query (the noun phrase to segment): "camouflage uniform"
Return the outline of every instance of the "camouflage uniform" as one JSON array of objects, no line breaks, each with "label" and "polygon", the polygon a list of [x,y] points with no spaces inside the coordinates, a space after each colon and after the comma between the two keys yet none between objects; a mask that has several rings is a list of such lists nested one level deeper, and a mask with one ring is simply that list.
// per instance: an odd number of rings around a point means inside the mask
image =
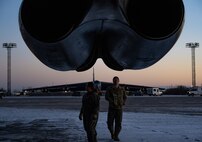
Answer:
[{"label": "camouflage uniform", "polygon": [[93,92],[89,92],[85,94],[82,99],[82,107],[80,112],[80,116],[83,115],[83,123],[85,131],[87,132],[88,142],[97,142],[97,140],[96,135],[97,137],[96,127],[98,119],[99,109],[99,104],[100,98],[98,94]]},{"label": "camouflage uniform", "polygon": [[[106,92],[105,99],[109,102],[108,115],[107,121],[108,127],[109,130],[112,136],[112,138],[117,137],[118,137],[119,134],[121,130],[122,116],[123,110],[122,108],[124,104],[125,106],[125,102],[127,98],[126,93],[123,87],[117,87],[117,88],[113,86],[113,87],[108,88]],[[115,132],[114,129],[114,119],[115,121]]]}]

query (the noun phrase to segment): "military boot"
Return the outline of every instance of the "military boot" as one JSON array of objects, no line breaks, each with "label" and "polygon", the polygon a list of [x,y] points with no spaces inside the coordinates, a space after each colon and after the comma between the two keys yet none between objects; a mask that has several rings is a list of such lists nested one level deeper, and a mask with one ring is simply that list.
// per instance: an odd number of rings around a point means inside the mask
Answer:
[{"label": "military boot", "polygon": [[120,141],[119,137],[114,137],[114,141]]},{"label": "military boot", "polygon": [[120,141],[119,136],[118,138],[118,134],[115,133],[114,136],[114,141]]}]

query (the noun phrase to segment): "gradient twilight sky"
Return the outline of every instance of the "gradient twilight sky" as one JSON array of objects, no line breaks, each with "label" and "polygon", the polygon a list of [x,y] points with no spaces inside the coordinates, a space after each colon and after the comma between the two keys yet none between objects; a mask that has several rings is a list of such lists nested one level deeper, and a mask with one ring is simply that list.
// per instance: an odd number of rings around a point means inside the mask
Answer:
[{"label": "gradient twilight sky", "polygon": [[[121,83],[126,83],[139,85],[158,86],[171,86],[182,85],[191,86],[191,50],[185,47],[186,42],[199,42],[201,45],[196,51],[196,68],[197,84],[198,86],[202,85],[202,4],[202,0],[184,0],[185,10],[185,24],[183,30],[179,39],[171,50],[158,62],[152,66],[145,69],[139,70],[125,70],[120,72],[109,69],[102,61],[101,59],[97,60],[96,64],[94,65],[96,74],[96,79],[102,81],[107,81],[111,82],[112,79],[115,75],[120,77]],[[18,47],[12,50],[12,89],[21,89],[29,87],[37,87],[55,85],[59,85],[69,83],[74,83],[92,80],[92,68],[84,72],[68,71],[64,72],[56,71],[47,67],[38,60],[31,52],[27,47],[24,42],[19,31],[18,18],[19,7],[22,1],[23,0],[0,0],[0,46],[5,42],[16,42]],[[7,75],[7,52],[5,48],[0,47],[0,86],[6,89]]]}]

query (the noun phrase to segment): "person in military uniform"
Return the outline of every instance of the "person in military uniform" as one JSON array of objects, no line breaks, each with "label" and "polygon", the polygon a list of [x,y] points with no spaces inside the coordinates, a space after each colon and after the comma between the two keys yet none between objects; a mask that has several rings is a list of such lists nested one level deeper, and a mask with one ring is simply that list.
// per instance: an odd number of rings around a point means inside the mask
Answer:
[{"label": "person in military uniform", "polygon": [[97,142],[97,136],[96,127],[98,119],[99,111],[100,99],[99,94],[98,96],[96,89],[95,91],[94,84],[91,82],[87,84],[87,93],[83,96],[82,101],[82,105],[79,116],[79,119],[84,121],[83,122],[84,128],[87,134],[88,140],[88,142]]},{"label": "person in military uniform", "polygon": [[[111,134],[112,139],[114,139],[116,141],[120,141],[118,136],[121,130],[122,117],[123,111],[123,104],[124,106],[127,98],[126,93],[124,88],[119,85],[119,79],[116,75],[113,79],[113,86],[109,87],[106,92],[105,97],[105,98],[109,103],[108,113],[107,122],[108,128]],[[114,120],[115,122],[115,131],[114,128]]]}]

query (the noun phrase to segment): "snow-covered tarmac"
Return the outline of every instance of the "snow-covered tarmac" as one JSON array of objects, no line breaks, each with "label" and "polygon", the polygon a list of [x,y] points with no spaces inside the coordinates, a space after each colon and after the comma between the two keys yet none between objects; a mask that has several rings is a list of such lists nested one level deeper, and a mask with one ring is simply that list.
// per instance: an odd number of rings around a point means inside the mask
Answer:
[{"label": "snow-covered tarmac", "polygon": [[[78,118],[79,111],[75,110],[55,109],[33,109],[0,107],[0,142],[44,142],[42,141],[51,142],[86,142],[86,135],[82,123]],[[153,113],[146,113],[124,112],[123,120],[122,129],[120,136],[121,142],[198,142],[202,141],[202,115],[184,115]],[[98,137],[98,142],[112,142],[107,127],[106,122],[107,112],[100,112],[99,119],[97,127]]]}]

